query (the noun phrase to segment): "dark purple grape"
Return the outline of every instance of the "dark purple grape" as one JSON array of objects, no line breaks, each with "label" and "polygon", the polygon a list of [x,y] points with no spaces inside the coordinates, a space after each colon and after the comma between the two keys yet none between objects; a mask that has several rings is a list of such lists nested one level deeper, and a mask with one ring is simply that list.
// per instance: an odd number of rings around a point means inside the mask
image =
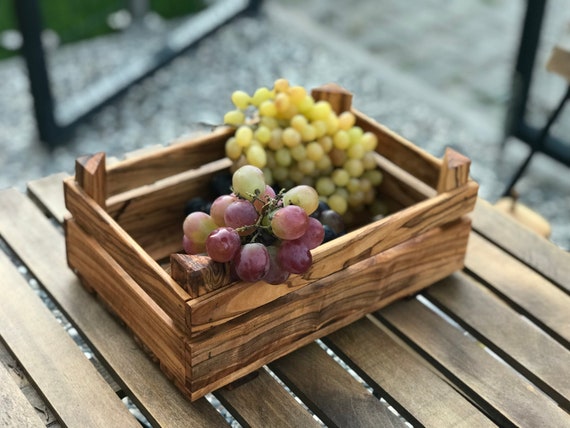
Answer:
[{"label": "dark purple grape", "polygon": [[322,212],[319,219],[321,223],[325,226],[329,226],[335,234],[339,235],[345,232],[345,225],[341,215],[334,211],[329,209]]},{"label": "dark purple grape", "polygon": [[303,274],[309,269],[312,263],[312,256],[307,246],[298,240],[294,240],[292,241],[283,241],[278,250],[277,259],[280,266],[286,271],[297,274]]},{"label": "dark purple grape", "polygon": [[269,270],[270,266],[269,254],[266,247],[259,243],[249,243],[240,248],[233,260],[235,270],[240,279],[249,282],[254,282],[263,278]]}]

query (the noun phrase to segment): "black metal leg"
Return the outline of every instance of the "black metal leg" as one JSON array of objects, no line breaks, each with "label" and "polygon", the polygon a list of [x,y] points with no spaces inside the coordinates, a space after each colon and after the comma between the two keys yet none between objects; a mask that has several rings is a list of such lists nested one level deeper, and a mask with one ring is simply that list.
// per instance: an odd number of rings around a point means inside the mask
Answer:
[{"label": "black metal leg", "polygon": [[551,114],[546,124],[542,129],[536,141],[532,144],[530,153],[513,176],[503,194],[503,196],[510,196],[514,187],[525,171],[534,155],[543,148],[548,136],[550,129],[562,111],[565,104],[570,98],[570,85],[568,85],[567,90],[565,94],[554,111]]},{"label": "black metal leg", "polygon": [[51,90],[41,37],[41,32],[43,27],[40,8],[37,0],[15,0],[13,4],[16,17],[23,39],[22,53],[26,63],[30,85],[30,90],[33,97],[35,113],[40,140],[50,143],[54,143],[58,132],[58,127],[55,120],[54,111],[54,102]]},{"label": "black metal leg", "polygon": [[[38,0],[13,0],[13,5],[18,25],[24,40],[22,51],[26,64],[34,103],[34,111],[40,139],[51,149],[64,142],[78,124],[125,92],[129,87],[147,77],[204,38],[234,18],[243,14],[254,14],[258,12],[263,0],[250,0],[246,2],[239,0],[225,0],[214,6],[221,13],[201,15],[206,24],[200,32],[188,31],[195,24],[190,20],[181,24],[175,36],[169,39],[160,51],[141,62],[143,66],[139,67],[134,63],[132,67],[121,70],[121,76],[114,76],[107,80],[95,83],[91,89],[80,95],[82,103],[86,108],[79,112],[66,110],[67,114],[56,116],[54,99],[51,90],[49,75],[41,39],[41,34],[43,29],[40,4]],[[62,115],[66,120],[57,120]],[[60,112],[67,109],[62,108]]]}]

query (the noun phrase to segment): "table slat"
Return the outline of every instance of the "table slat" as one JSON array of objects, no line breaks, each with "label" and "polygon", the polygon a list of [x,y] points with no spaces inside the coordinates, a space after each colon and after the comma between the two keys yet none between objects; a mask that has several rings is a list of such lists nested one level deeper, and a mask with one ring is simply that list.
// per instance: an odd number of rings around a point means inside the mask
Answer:
[{"label": "table slat", "polygon": [[565,376],[570,367],[570,351],[545,333],[532,326],[508,305],[493,294],[490,290],[463,273],[456,273],[428,289],[426,295],[439,307],[509,363],[523,373],[555,399],[564,408],[570,412],[570,376]]},{"label": "table slat", "polygon": [[563,251],[554,244],[536,233],[512,220],[508,215],[496,209],[487,201],[479,199],[471,216],[473,229],[534,269],[570,293],[570,253]]},{"label": "table slat", "polygon": [[12,379],[10,374],[4,365],[0,363],[0,385],[3,385],[0,389],[0,426],[9,428],[10,427],[18,428],[23,427],[45,427],[44,423],[40,418],[31,404],[27,399],[18,386]]},{"label": "table slat", "polygon": [[364,318],[328,336],[324,341],[383,397],[411,423],[424,426],[445,427],[478,427],[495,426],[492,422],[443,379],[416,356],[391,337],[387,332],[376,326],[369,318]]},{"label": "table slat", "polygon": [[343,368],[336,362],[316,343],[312,343],[270,364],[270,368],[321,418],[326,425],[358,427],[372,426],[391,427],[404,427],[405,423],[392,412],[357,381]]},{"label": "table slat", "polygon": [[61,172],[28,182],[27,185],[27,191],[30,198],[35,201],[40,208],[47,213],[50,213],[59,223],[63,223],[63,221],[68,212],[65,206],[63,187],[63,180],[69,176],[68,174]]},{"label": "table slat", "polygon": [[543,426],[570,427],[570,416],[553,401],[535,387],[517,372],[487,352],[480,344],[421,303],[416,299],[396,303],[382,310],[378,314],[391,328],[418,350],[455,384],[477,403],[501,426]]},{"label": "table slat", "polygon": [[110,420],[119,425],[137,427],[138,423],[116,395],[38,297],[5,254],[0,252],[0,269],[2,280],[0,284],[0,293],[3,297],[0,313],[0,336],[41,391],[47,401],[58,417],[66,424],[76,423],[80,426],[105,426]]},{"label": "table slat", "polygon": [[517,306],[527,316],[564,342],[565,346],[570,347],[570,295],[569,295],[523,263],[511,257],[506,253],[475,233],[470,235],[465,262],[465,266],[487,284]]},{"label": "table slat", "polygon": [[283,388],[264,369],[260,369],[256,377],[239,386],[220,388],[214,395],[234,414],[239,415],[239,420],[243,425],[255,427],[315,427],[320,426],[308,412]]},{"label": "table slat", "polygon": [[106,365],[109,370],[129,393],[146,417],[154,424],[160,426],[225,426],[226,422],[204,398],[191,404],[184,398],[136,344],[134,340],[128,333],[103,307],[94,297],[85,291],[66,263],[64,237],[35,206],[30,200],[15,189],[0,191],[0,234],[29,268],[47,290]]}]

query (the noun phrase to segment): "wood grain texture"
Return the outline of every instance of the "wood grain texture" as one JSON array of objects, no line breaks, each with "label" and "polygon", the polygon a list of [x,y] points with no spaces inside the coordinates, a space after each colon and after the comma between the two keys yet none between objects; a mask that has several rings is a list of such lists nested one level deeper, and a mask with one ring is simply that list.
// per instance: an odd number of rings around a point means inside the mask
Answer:
[{"label": "wood grain texture", "polygon": [[[464,335],[462,331],[449,323],[415,299],[407,301],[397,302],[379,312],[381,318],[410,343],[454,384],[476,403],[500,426],[547,426],[566,427],[570,426],[570,416],[552,400],[537,389],[530,382],[490,354],[476,341]],[[496,327],[502,328],[502,323]]]},{"label": "wood grain texture", "polygon": [[171,254],[170,261],[170,274],[177,282],[183,288],[193,297],[197,297],[208,293],[221,287],[228,286],[231,282],[230,268],[228,263],[220,263],[213,261],[210,257],[201,255],[176,254]]},{"label": "wood grain texture", "polygon": [[74,220],[67,220],[66,225],[66,243],[68,262],[82,273],[90,287],[96,289],[98,294],[114,313],[121,314],[121,319],[153,353],[165,370],[179,383],[184,383],[185,376],[184,355],[184,333],[178,329],[167,315],[142,289],[101,247],[93,238],[85,234]]},{"label": "wood grain texture", "polygon": [[155,260],[166,258],[172,253],[181,250],[182,230],[182,224],[185,217],[185,205],[191,198],[199,196],[204,198],[213,197],[209,192],[211,179],[217,173],[225,170],[231,165],[231,161],[227,158],[203,165],[199,168],[181,173],[150,185],[117,195],[108,199],[107,204],[107,212],[127,234],[131,237]]},{"label": "wood grain texture", "polygon": [[370,427],[374,426],[389,427],[405,427],[405,423],[393,413],[335,361],[320,347],[316,343],[312,343],[270,364],[271,370],[291,388],[327,426]]},{"label": "wood grain texture", "polygon": [[367,319],[362,319],[327,336],[324,341],[338,354],[383,397],[412,424],[420,426],[449,427],[488,427],[496,426],[470,403],[444,379],[436,373],[422,360],[415,354],[374,323],[372,316]]},{"label": "wood grain texture", "polygon": [[236,387],[220,389],[214,394],[226,408],[234,414],[238,415],[239,421],[243,426],[260,427],[316,427],[320,426],[305,409],[262,368],[254,379]]},{"label": "wood grain texture", "polygon": [[374,256],[425,232],[445,224],[470,212],[475,204],[478,185],[469,181],[465,186],[418,203],[376,222],[371,223],[321,246],[312,251],[313,263],[308,272],[302,276],[294,275],[284,284],[277,286],[270,285],[262,281],[253,283],[240,283],[238,287],[227,287],[189,301],[190,315],[190,331],[194,333],[228,321],[257,307],[272,301],[296,290],[300,290],[318,280],[323,280],[334,273],[341,271],[358,262]]},{"label": "wood grain texture", "polygon": [[409,141],[378,122],[359,111],[353,108],[352,110],[356,117],[356,125],[360,126],[363,130],[373,132],[378,138],[377,152],[392,162],[405,171],[411,174],[427,185],[435,189],[437,187],[442,161],[434,156],[419,148]]},{"label": "wood grain texture", "polygon": [[86,339],[99,358],[120,383],[150,422],[158,426],[180,427],[195,426],[227,426],[226,422],[210,405],[205,399],[190,403],[161,372],[158,368],[136,344],[131,334],[113,318],[102,305],[82,288],[77,278],[67,266],[65,245],[63,236],[33,204],[30,200],[16,190],[11,189],[0,192],[0,234],[28,267],[41,284],[45,286],[51,297],[74,324],[79,333]]},{"label": "wood grain texture", "polygon": [[482,285],[463,273],[458,272],[440,282],[427,290],[427,296],[449,315],[495,352],[557,401],[564,410],[570,411],[570,376],[564,376],[570,366],[570,351],[538,328],[529,328],[529,321],[524,319],[507,304]]},{"label": "wood grain texture", "polygon": [[470,237],[468,244],[468,250],[465,261],[466,267],[484,281],[511,303],[517,306],[522,313],[563,342],[565,346],[570,347],[570,296],[545,278],[521,262],[514,259],[503,251],[476,234]]},{"label": "wood grain texture", "polygon": [[103,209],[84,193],[79,185],[72,179],[68,179],[64,183],[66,205],[78,225],[89,235],[96,239],[104,249],[149,295],[167,314],[179,328],[183,330],[185,325],[185,302],[189,299],[189,295],[107,214]]},{"label": "wood grain texture", "polygon": [[467,183],[469,177],[470,159],[448,147],[445,151],[437,185],[437,193],[442,193],[454,189]]},{"label": "wood grain texture", "polygon": [[263,365],[348,324],[369,313],[398,299],[416,292],[462,267],[464,246],[470,230],[466,220],[440,230],[434,230],[360,262],[352,265],[343,270],[296,291],[227,323],[209,330],[192,338],[188,343],[188,387],[196,397],[206,393],[232,381]]},{"label": "wood grain texture", "polygon": [[4,253],[0,251],[0,271],[3,279],[0,283],[0,292],[3,297],[0,313],[0,336],[25,369],[59,419],[65,424],[77,424],[81,426],[105,426],[110,419],[122,426],[138,427],[138,423],[114,392],[104,380],[26,282]]},{"label": "wood grain texture", "polygon": [[106,208],[107,190],[106,168],[105,161],[105,152],[101,152],[97,154],[79,157],[76,161],[75,166],[75,179],[82,188],[98,205],[104,209]]},{"label": "wood grain texture", "polygon": [[45,427],[44,423],[40,418],[32,405],[27,399],[18,386],[13,380],[7,369],[0,362],[0,384],[3,388],[0,388],[0,426],[8,428],[33,427]]},{"label": "wood grain texture", "polygon": [[107,188],[109,197],[143,186],[152,184],[160,180],[201,166],[208,163],[225,157],[224,146],[225,141],[234,133],[234,129],[229,127],[221,127],[210,134],[194,138],[190,138],[186,141],[178,141],[174,144],[159,151],[142,154],[109,166],[107,172]]},{"label": "wood grain texture", "polygon": [[479,198],[472,215],[474,229],[489,240],[526,264],[570,293],[570,252],[562,251],[556,245],[533,232],[533,231],[513,221],[501,211],[497,210],[487,201]]}]

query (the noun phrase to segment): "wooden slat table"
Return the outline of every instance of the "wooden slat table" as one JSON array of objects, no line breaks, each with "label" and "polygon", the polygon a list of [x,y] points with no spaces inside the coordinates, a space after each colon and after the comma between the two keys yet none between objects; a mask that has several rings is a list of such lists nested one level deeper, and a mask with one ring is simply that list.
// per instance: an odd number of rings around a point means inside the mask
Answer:
[{"label": "wooden slat table", "polygon": [[121,426],[140,426],[139,420],[151,426],[228,426],[228,416],[243,426],[270,427],[345,426],[412,426],[455,427],[505,426],[570,427],[570,255],[515,223],[481,199],[472,215],[473,223],[464,270],[441,281],[415,297],[395,303],[273,363],[252,377],[192,403],[180,394],[116,318],[94,297],[85,290],[67,266],[62,223],[65,213],[62,195],[62,173],[29,183],[27,195],[13,189],[0,190],[0,380],[0,426]]}]

